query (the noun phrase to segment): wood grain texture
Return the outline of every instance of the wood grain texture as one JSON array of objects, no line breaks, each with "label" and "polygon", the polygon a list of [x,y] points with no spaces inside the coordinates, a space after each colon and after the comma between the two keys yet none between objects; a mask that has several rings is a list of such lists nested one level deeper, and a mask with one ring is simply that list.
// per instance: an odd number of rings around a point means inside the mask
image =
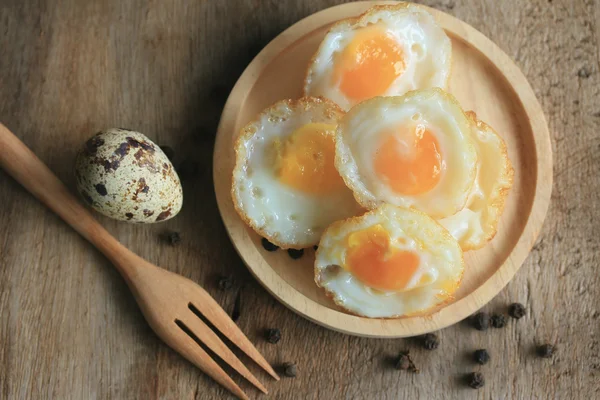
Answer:
[{"label": "wood grain texture", "polygon": [[157,335],[168,345],[241,399],[248,399],[245,394],[218,365],[198,344],[198,340],[208,349],[263,392],[268,392],[211,329],[196,315],[195,309],[219,331],[274,378],[280,380],[273,369],[257,351],[227,314],[206,291],[191,280],[154,265],[143,259],[126,248],[107,232],[84,206],[29,148],[0,122],[0,167],[86,239],[112,263],[126,282],[147,321]]},{"label": "wood grain texture", "polygon": [[[272,399],[522,398],[594,398],[600,395],[600,276],[598,272],[600,233],[600,177],[600,1],[540,0],[520,1],[430,0],[423,3],[451,13],[480,30],[515,60],[533,86],[546,114],[553,139],[554,183],[552,202],[540,239],[514,280],[484,309],[495,312],[514,300],[527,304],[527,316],[502,330],[478,332],[461,323],[439,332],[441,347],[432,353],[421,349],[411,340],[378,340],[351,337],[316,326],[283,307],[254,281],[233,250],[219,217],[212,189],[211,153],[221,102],[252,57],[270,40],[294,22],[340,0],[274,1],[152,1],[4,0],[0,2],[0,118],[73,189],[72,168],[76,149],[91,134],[106,127],[130,127],[176,149],[175,166],[188,159],[186,170],[197,170],[195,178],[184,180],[184,207],[179,217],[158,226],[133,226],[101,218],[102,224],[124,244],[150,261],[202,284],[226,310],[232,311],[237,294],[241,294],[241,315],[237,323],[271,363],[297,362],[299,377],[268,384]],[[0,173],[0,399],[159,399],[221,399],[229,395],[219,386],[160,342],[147,326],[124,282],[99,253],[4,173]],[[422,373],[400,373],[388,367],[388,358],[409,347]],[[476,369],[487,377],[486,387],[477,392],[462,385],[460,376]],[[533,345],[547,340],[558,345],[558,354],[553,360],[541,360],[532,355]],[[474,366],[467,358],[469,351],[485,346],[493,359],[484,367]],[[167,229],[180,230],[184,240],[178,248],[165,245],[158,236]],[[281,327],[284,338],[275,346],[263,340],[264,328]],[[237,284],[229,291],[219,291],[216,282],[219,275],[234,276]],[[240,381],[242,389],[258,399],[258,391]],[[255,376],[268,383],[268,376],[252,365]]]}]

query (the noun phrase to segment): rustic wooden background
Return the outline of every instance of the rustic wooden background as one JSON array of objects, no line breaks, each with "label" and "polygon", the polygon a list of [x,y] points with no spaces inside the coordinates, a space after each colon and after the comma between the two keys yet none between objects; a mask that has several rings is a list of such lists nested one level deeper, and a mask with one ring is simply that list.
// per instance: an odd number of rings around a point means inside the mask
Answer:
[{"label": "rustic wooden background", "polygon": [[[528,316],[501,329],[479,332],[462,323],[439,332],[441,347],[434,351],[420,350],[414,341],[361,339],[329,331],[298,317],[274,300],[249,274],[234,251],[220,220],[212,190],[211,153],[220,108],[239,74],[261,48],[289,25],[316,11],[335,4],[339,0],[249,0],[205,1],[113,0],[1,0],[0,5],[0,119],[73,188],[72,168],[76,150],[87,137],[105,127],[128,127],[142,132],[175,150],[175,164],[185,169],[185,205],[179,217],[161,225],[135,226],[100,218],[104,226],[129,248],[157,264],[187,276],[207,288],[226,310],[232,311],[237,293],[241,293],[240,326],[273,365],[288,361],[298,363],[299,377],[274,382],[252,365],[252,370],[269,385],[273,399],[279,399],[520,398],[598,398],[600,394],[600,218],[600,0],[531,0],[527,1],[433,0],[423,2],[459,17],[487,35],[513,58],[531,82],[546,113],[553,139],[555,182],[550,210],[539,241],[517,276],[485,309],[489,311],[503,310],[510,301],[526,303]],[[5,174],[0,171],[0,399],[227,399],[229,394],[164,345],[150,332],[124,283],[107,260]],[[388,360],[408,348],[422,372],[418,375],[393,370]],[[479,392],[464,386],[460,378],[469,371],[481,371],[488,381]],[[539,359],[532,353],[535,343],[556,343],[559,353],[551,360]],[[493,361],[479,368],[467,356],[476,348],[488,348]],[[183,233],[181,246],[171,247],[160,240],[160,234],[169,229]],[[281,327],[284,338],[275,346],[263,341],[264,328]],[[220,291],[215,283],[220,275],[233,276],[237,282],[232,290]],[[255,389],[237,379],[252,397],[260,397]]]}]

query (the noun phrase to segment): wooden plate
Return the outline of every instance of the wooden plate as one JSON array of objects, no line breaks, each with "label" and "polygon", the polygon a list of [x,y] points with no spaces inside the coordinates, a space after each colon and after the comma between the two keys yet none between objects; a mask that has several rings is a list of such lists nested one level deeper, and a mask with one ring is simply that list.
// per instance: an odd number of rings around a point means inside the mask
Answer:
[{"label": "wooden plate", "polygon": [[541,108],[527,80],[518,68],[500,48],[471,26],[443,12],[428,8],[451,38],[453,49],[453,67],[449,91],[456,96],[466,110],[472,109],[504,137],[515,171],[514,183],[496,237],[484,249],[464,254],[467,264],[462,284],[453,302],[427,316],[386,320],[361,318],[344,313],[315,285],[313,274],[314,250],[307,249],[303,258],[294,261],[283,251],[268,253],[261,246],[260,237],[244,224],[234,210],[230,193],[231,177],[235,159],[232,142],[242,127],[267,106],[281,99],[301,97],[302,82],[308,63],[330,25],[337,20],[358,15],[373,5],[387,3],[366,1],[341,5],[321,11],[298,22],[278,36],[261,51],[246,69],[231,92],[222,115],[217,135],[214,154],[214,183],[219,208],[226,228],[238,252],[258,281],[283,304],[306,318],[331,329],[354,335],[390,338],[412,336],[440,329],[464,319],[492,299],[510,280],[526,258],[539,232],[549,204],[552,181],[552,157],[548,128]]}]

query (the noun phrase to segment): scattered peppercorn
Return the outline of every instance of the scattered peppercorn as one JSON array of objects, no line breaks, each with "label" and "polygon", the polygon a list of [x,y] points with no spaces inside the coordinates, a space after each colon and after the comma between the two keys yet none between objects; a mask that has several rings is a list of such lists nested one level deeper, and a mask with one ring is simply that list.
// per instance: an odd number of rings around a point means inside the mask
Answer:
[{"label": "scattered peppercorn", "polygon": [[177,246],[181,241],[181,236],[178,232],[174,231],[167,231],[163,236],[166,241],[172,246]]},{"label": "scattered peppercorn", "polygon": [[433,350],[438,348],[440,343],[439,339],[436,334],[431,333],[430,333],[423,335],[421,338],[421,343],[424,348],[428,350]]},{"label": "scattered peppercorn", "polygon": [[173,161],[174,155],[174,151],[171,147],[167,146],[160,146],[160,147],[163,152],[167,157],[169,160]]},{"label": "scattered peppercorn", "polygon": [[506,326],[506,317],[502,314],[493,314],[490,318],[490,325],[495,328],[502,328]]},{"label": "scattered peppercorn", "polygon": [[481,373],[477,372],[473,372],[467,376],[467,385],[474,389],[478,389],[482,388],[485,384],[485,380],[483,375]]},{"label": "scattered peppercorn", "polygon": [[543,358],[550,358],[554,355],[555,351],[556,350],[554,346],[550,344],[545,344],[538,346],[536,351],[538,355],[539,356]]},{"label": "scattered peppercorn", "polygon": [[304,253],[304,249],[288,249],[287,251],[289,256],[293,259],[298,259],[302,257]]},{"label": "scattered peppercorn", "polygon": [[583,67],[579,69],[577,75],[581,78],[587,79],[588,78],[591,76],[591,72],[587,67]]},{"label": "scattered peppercorn", "polygon": [[283,374],[287,377],[296,377],[297,375],[297,368],[296,364],[287,362],[283,364],[282,368],[283,370]]},{"label": "scattered peppercorn", "polygon": [[233,287],[234,281],[232,277],[230,277],[222,276],[221,278],[220,276],[218,283],[219,289],[225,291],[230,289]]},{"label": "scattered peppercorn", "polygon": [[261,238],[261,243],[264,249],[270,252],[276,251],[279,247],[276,245],[272,243],[265,238]]},{"label": "scattered peppercorn", "polygon": [[408,367],[409,369],[411,363],[408,354],[401,354],[395,364],[395,368],[398,370],[408,370]]},{"label": "scattered peppercorn", "polygon": [[281,337],[281,332],[280,330],[275,328],[276,329],[268,329],[266,332],[266,339],[269,343],[274,344],[278,343],[280,341]]},{"label": "scattered peppercorn", "polygon": [[402,352],[397,360],[394,365],[395,369],[400,370],[406,370],[414,373],[418,373],[420,371],[419,370],[415,365],[411,357],[410,356],[408,351],[404,351],[406,352]]},{"label": "scattered peppercorn", "polygon": [[519,319],[526,315],[526,310],[524,306],[522,304],[518,303],[513,303],[509,305],[509,309],[508,310],[509,314],[512,318]]},{"label": "scattered peppercorn", "polygon": [[473,354],[475,362],[481,365],[484,365],[489,362],[490,358],[489,353],[484,349],[478,349]]},{"label": "scattered peppercorn", "polygon": [[472,324],[475,329],[482,331],[484,331],[488,329],[490,320],[488,313],[484,312],[479,312],[472,317]]}]

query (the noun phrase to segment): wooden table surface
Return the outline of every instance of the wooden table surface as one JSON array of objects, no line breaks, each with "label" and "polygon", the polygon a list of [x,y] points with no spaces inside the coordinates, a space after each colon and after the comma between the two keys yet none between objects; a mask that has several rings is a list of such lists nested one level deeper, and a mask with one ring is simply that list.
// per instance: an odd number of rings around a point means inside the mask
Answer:
[{"label": "wooden table surface", "polygon": [[[274,382],[252,364],[251,369],[268,385],[273,399],[400,399],[404,398],[463,399],[600,398],[600,219],[600,0],[532,0],[519,2],[491,0],[431,0],[424,3],[450,13],[479,29],[515,60],[533,86],[548,119],[554,150],[554,186],[551,206],[539,241],[515,278],[484,310],[503,311],[508,303],[518,301],[527,305],[527,316],[505,328],[478,332],[463,322],[439,332],[441,346],[435,351],[421,350],[414,340],[377,340],[352,337],[326,330],[296,315],[274,300],[248,273],[230,243],[219,216],[212,188],[212,145],[221,106],[240,73],[258,51],[285,28],[313,12],[335,4],[338,0],[277,1],[245,0],[210,1],[108,0],[1,0],[0,5],[0,118],[73,189],[73,164],[76,150],[88,136],[105,127],[126,127],[143,132],[158,143],[175,149],[175,166],[185,165],[184,206],[180,216],[163,224],[140,226],[99,219],[121,242],[150,261],[188,277],[204,286],[231,313],[238,292],[241,296],[240,326],[274,366],[289,361],[298,363],[298,377]],[[160,342],[147,326],[123,280],[98,252],[0,170],[0,399],[217,399],[230,397],[224,390]],[[399,372],[390,367],[390,359],[409,348],[421,373]],[[478,392],[463,385],[462,376],[476,370],[486,376],[486,386]],[[532,351],[536,343],[553,342],[559,351],[551,360],[537,358]],[[469,359],[471,351],[486,347],[492,355],[490,364],[476,367]],[[166,230],[180,231],[184,241],[176,248],[159,239]],[[263,339],[264,328],[281,328],[283,339],[275,346]],[[216,283],[220,275],[236,278],[233,289],[221,292]],[[235,376],[252,398],[260,398],[257,391]]]}]

